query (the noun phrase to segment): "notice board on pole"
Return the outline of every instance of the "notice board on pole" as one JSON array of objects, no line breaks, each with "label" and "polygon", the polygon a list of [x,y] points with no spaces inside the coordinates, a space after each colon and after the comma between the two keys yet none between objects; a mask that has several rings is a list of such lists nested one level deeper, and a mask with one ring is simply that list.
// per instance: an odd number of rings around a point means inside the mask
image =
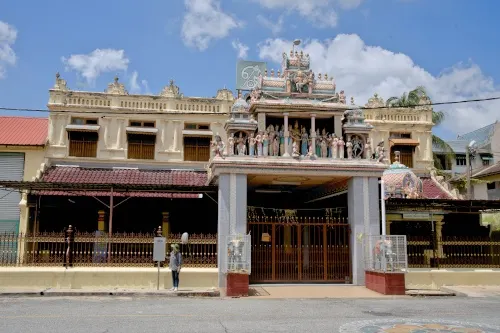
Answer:
[{"label": "notice board on pole", "polygon": [[165,260],[166,254],[166,238],[164,237],[154,237],[153,257],[153,261],[162,262],[166,261]]}]

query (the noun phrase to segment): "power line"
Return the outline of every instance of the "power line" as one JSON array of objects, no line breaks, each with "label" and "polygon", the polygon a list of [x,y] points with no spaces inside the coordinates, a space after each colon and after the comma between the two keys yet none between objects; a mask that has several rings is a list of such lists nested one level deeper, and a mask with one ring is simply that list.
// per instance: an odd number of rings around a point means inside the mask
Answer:
[{"label": "power line", "polygon": [[[57,113],[70,112],[76,114],[80,113],[85,114],[111,114],[115,115],[120,114],[120,115],[127,114],[149,114],[153,115],[160,114],[164,114],[167,112],[151,111],[143,111],[139,109],[132,111],[119,112],[113,111],[86,111],[64,110],[57,110],[41,109],[29,108],[7,107],[0,107],[0,111],[36,112],[41,112],[45,113],[50,112]],[[500,95],[499,97],[495,97],[476,99],[471,99],[454,101],[438,102],[420,105],[399,106],[393,107],[389,106],[369,107],[351,107],[339,109],[343,111],[360,109],[365,110],[390,109],[409,109],[417,107],[449,105],[470,103],[485,102],[489,101],[500,100]],[[212,115],[214,114],[227,115],[227,113],[221,112],[217,113],[213,112],[187,112],[169,111],[168,114],[175,114]]]}]

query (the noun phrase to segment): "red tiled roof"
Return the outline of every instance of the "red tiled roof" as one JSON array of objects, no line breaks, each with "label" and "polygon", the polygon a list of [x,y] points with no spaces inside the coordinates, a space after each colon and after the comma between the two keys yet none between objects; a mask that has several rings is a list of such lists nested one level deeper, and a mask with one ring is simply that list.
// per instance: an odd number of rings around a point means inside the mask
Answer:
[{"label": "red tiled roof", "polygon": [[[113,197],[131,197],[154,198],[170,198],[174,199],[200,198],[200,194],[196,193],[182,193],[160,192],[133,191],[132,191],[126,192],[113,192]],[[38,195],[55,196],[82,196],[103,197],[107,197],[111,196],[111,192],[101,191],[61,191],[44,190],[40,191],[36,191],[33,193]]]},{"label": "red tiled roof", "polygon": [[178,170],[150,170],[128,169],[119,169],[87,168],[64,166],[56,166],[48,169],[42,176],[41,182],[59,183],[90,184],[109,184],[132,185],[167,185],[190,186],[205,186],[207,179],[207,173],[202,171]]},{"label": "red tiled roof", "polygon": [[423,197],[426,199],[455,199],[440,188],[432,178],[421,178],[423,185]]},{"label": "red tiled roof", "polygon": [[11,117],[4,116],[0,116],[0,145],[31,146],[44,146],[48,136],[48,119],[46,118]]}]

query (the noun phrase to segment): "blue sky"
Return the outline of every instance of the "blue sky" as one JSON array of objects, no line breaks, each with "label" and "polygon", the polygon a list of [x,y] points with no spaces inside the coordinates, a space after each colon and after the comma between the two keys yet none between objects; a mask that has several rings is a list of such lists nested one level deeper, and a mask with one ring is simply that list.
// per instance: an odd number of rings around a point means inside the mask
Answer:
[{"label": "blue sky", "polygon": [[[343,89],[348,97],[353,96],[358,104],[363,104],[376,92],[386,99],[422,84],[426,86],[433,101],[500,96],[500,68],[498,64],[500,45],[500,23],[495,15],[500,12],[500,1],[431,0],[191,0],[105,1],[89,0],[85,2],[69,1],[3,0],[0,6],[0,67],[0,106],[35,108],[45,108],[48,98],[48,90],[54,83],[55,72],[59,71],[72,89],[102,91],[117,73],[130,92],[157,94],[173,78],[184,94],[190,96],[214,96],[217,90],[225,86],[234,90],[236,63],[240,54],[249,60],[266,60],[271,68],[283,51],[289,51],[293,39],[302,38],[305,51],[311,54],[313,69],[334,76],[339,90]],[[495,102],[446,107],[449,119],[435,132],[446,138],[491,123],[500,118],[500,104]],[[15,113],[25,115],[43,115],[39,114]]]}]

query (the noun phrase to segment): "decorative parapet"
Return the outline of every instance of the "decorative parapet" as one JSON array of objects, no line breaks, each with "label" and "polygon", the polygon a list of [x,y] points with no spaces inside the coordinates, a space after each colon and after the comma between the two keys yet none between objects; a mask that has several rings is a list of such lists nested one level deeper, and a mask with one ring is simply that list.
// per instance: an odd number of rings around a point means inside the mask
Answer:
[{"label": "decorative parapet", "polygon": [[365,104],[364,113],[366,121],[373,123],[385,122],[404,123],[412,123],[428,125],[432,125],[432,108],[425,106],[431,101],[427,98],[423,98],[421,101],[423,106],[418,106],[413,108],[409,108],[387,107],[383,98],[379,97],[375,92],[374,96],[369,99],[367,104]]},{"label": "decorative parapet", "polygon": [[96,109],[121,109],[129,111],[146,112],[156,111],[161,112],[198,113],[229,113],[234,98],[229,90],[223,89],[218,91],[217,97],[212,98],[184,97],[179,91],[178,87],[171,81],[170,85],[164,88],[160,96],[146,95],[131,95],[125,90],[125,86],[119,82],[117,77],[114,82],[109,84],[107,89],[103,92],[72,91],[67,86],[66,82],[57,73],[55,86],[50,90],[49,106],[53,108],[64,108],[69,107],[73,108]]}]

